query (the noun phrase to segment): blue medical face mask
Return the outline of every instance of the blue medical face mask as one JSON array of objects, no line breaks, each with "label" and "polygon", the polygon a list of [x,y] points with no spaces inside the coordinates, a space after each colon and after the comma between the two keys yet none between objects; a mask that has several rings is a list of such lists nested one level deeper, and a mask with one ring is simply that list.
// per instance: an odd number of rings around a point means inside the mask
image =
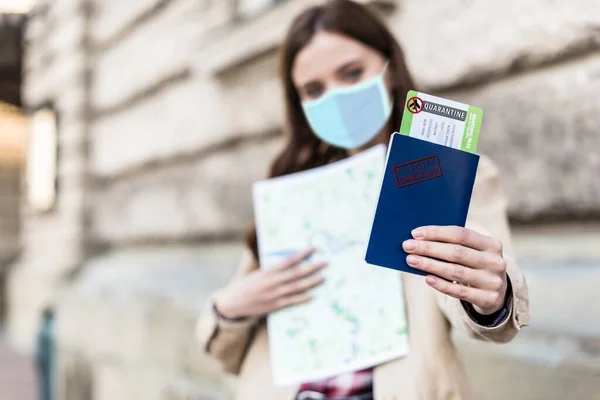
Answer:
[{"label": "blue medical face mask", "polygon": [[302,107],[312,130],[322,140],[334,146],[347,149],[351,149],[360,147],[372,140],[384,126],[388,120],[392,110],[389,93],[384,82],[384,74],[388,65],[387,61],[382,72],[375,77],[350,87],[332,89],[323,96],[315,100],[303,102]]}]

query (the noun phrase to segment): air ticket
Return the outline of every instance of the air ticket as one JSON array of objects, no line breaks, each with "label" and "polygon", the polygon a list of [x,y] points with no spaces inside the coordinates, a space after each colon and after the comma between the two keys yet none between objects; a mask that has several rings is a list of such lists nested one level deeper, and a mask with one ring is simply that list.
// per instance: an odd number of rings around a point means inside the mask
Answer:
[{"label": "air ticket", "polygon": [[483,113],[483,109],[454,101],[412,90],[408,93],[400,129],[401,134],[476,154]]}]

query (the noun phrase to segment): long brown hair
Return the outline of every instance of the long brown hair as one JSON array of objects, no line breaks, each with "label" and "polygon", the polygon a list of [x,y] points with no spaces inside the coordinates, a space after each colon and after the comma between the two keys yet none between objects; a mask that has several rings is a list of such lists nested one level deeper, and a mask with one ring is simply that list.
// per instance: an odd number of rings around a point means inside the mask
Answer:
[{"label": "long brown hair", "polygon": [[[348,157],[347,150],[334,147],[320,140],[312,131],[302,109],[300,99],[294,85],[291,72],[297,55],[310,41],[317,32],[322,31],[341,34],[358,41],[375,50],[389,60],[389,67],[393,77],[393,94],[394,107],[388,125],[389,134],[399,128],[407,92],[414,87],[411,77],[406,66],[403,53],[399,45],[385,25],[365,7],[348,0],[331,0],[322,5],[310,7],[296,17],[290,27],[282,46],[280,57],[280,75],[283,85],[285,108],[285,120],[284,124],[285,144],[270,166],[268,177],[272,178],[321,166]],[[247,232],[246,243],[258,261],[256,229],[254,223]]]}]

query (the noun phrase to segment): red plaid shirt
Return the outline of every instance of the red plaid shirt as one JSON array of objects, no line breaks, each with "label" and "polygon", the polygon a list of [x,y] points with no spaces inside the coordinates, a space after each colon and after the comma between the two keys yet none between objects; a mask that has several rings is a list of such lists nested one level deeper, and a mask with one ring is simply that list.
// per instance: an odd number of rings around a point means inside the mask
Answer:
[{"label": "red plaid shirt", "polygon": [[361,395],[363,394],[372,392],[373,374],[372,368],[341,375],[321,381],[310,383],[306,383],[301,385],[299,392],[306,391],[311,391],[324,394],[328,398],[335,398]]}]

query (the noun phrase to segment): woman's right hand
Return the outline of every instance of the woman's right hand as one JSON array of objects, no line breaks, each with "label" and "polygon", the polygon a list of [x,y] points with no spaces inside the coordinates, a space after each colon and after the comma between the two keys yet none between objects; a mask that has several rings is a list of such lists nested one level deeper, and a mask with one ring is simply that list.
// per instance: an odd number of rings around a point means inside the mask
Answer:
[{"label": "woman's right hand", "polygon": [[307,291],[321,284],[324,278],[318,273],[327,263],[317,263],[302,269],[297,265],[314,253],[314,249],[308,249],[293,256],[277,266],[267,269],[259,269],[252,272],[240,279],[234,281],[224,288],[217,292],[214,298],[216,310],[224,317],[230,319],[249,317],[259,317],[280,309],[309,301],[312,297]]}]

